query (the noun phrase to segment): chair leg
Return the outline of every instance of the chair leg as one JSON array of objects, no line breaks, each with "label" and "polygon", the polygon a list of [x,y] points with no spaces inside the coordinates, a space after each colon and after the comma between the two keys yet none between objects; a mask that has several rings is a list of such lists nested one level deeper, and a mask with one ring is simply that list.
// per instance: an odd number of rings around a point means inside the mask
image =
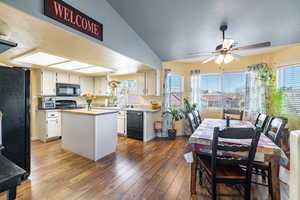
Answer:
[{"label": "chair leg", "polygon": [[268,185],[269,193],[271,197],[272,200],[273,200],[273,192],[272,177],[271,166],[269,166],[268,171]]},{"label": "chair leg", "polygon": [[7,200],[15,200],[16,198],[16,187],[9,189],[8,193]]},{"label": "chair leg", "polygon": [[203,184],[202,180],[203,174],[201,166],[198,170],[199,170],[199,184],[202,185]]},{"label": "chair leg", "polygon": [[251,182],[249,182],[245,184],[245,200],[250,200],[251,198]]},{"label": "chair leg", "polygon": [[212,200],[216,200],[217,198],[217,185],[215,181],[213,181],[212,184]]}]

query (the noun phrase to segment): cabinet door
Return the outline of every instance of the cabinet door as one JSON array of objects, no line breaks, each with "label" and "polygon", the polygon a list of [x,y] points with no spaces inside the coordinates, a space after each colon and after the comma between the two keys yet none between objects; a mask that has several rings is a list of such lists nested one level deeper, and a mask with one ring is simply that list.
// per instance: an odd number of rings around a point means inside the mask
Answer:
[{"label": "cabinet door", "polygon": [[149,96],[155,96],[156,94],[156,81],[157,83],[156,76],[156,71],[147,71],[146,74],[146,95]]},{"label": "cabinet door", "polygon": [[72,84],[80,84],[80,79],[79,75],[75,74],[69,74],[69,83]]},{"label": "cabinet door", "polygon": [[57,118],[51,118],[47,120],[47,139],[50,138],[57,137],[61,136],[60,130],[59,119]]},{"label": "cabinet door", "polygon": [[123,134],[124,136],[125,132],[125,117],[118,117],[117,120],[117,131],[119,134]]},{"label": "cabinet door", "polygon": [[81,93],[83,94],[88,93],[93,94],[94,92],[94,81],[92,77],[80,77],[80,81]]},{"label": "cabinet door", "polygon": [[95,90],[94,92],[96,96],[106,96],[107,94],[107,89],[108,85],[106,77],[99,77],[95,78]]},{"label": "cabinet door", "polygon": [[60,83],[69,83],[69,74],[66,72],[57,72],[57,82]]},{"label": "cabinet door", "polygon": [[142,96],[146,95],[145,78],[145,73],[138,73],[137,76],[137,91],[138,95],[141,95]]},{"label": "cabinet door", "polygon": [[42,71],[41,76],[41,95],[46,96],[51,96],[56,95],[56,72],[48,71]]}]

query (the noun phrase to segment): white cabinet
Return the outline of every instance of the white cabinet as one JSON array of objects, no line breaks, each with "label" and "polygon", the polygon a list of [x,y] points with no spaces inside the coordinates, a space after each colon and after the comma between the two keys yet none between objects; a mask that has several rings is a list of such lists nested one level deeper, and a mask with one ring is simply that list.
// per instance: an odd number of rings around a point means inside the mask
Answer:
[{"label": "white cabinet", "polygon": [[57,111],[40,111],[39,114],[39,128],[40,140],[44,142],[46,142],[52,139],[54,139],[60,137],[61,137],[61,113]]},{"label": "white cabinet", "polygon": [[149,96],[155,96],[156,94],[157,83],[156,80],[156,71],[148,71],[145,73],[146,79],[146,95]]},{"label": "white cabinet", "polygon": [[69,74],[69,83],[72,84],[80,84],[80,76],[76,74]]},{"label": "white cabinet", "polygon": [[117,115],[117,133],[120,135],[126,135],[126,111],[119,111]]},{"label": "white cabinet", "polygon": [[81,93],[84,94],[88,93],[93,94],[94,94],[94,79],[92,77],[88,77],[82,76],[84,77],[80,77],[80,81]]},{"label": "white cabinet", "polygon": [[56,95],[56,72],[50,71],[46,71],[46,70],[41,72],[41,81],[40,85],[41,89],[41,95],[44,96],[52,96]]},{"label": "white cabinet", "polygon": [[145,96],[146,94],[146,89],[145,78],[145,74],[144,72],[142,73],[138,73],[137,76],[137,91],[138,95]]},{"label": "white cabinet", "polygon": [[57,80],[56,78],[57,82],[58,83],[69,83],[69,73],[65,72],[57,72]]},{"label": "white cabinet", "polygon": [[138,72],[137,78],[137,82],[138,94],[144,96],[159,96],[160,94],[160,74],[158,70],[150,70],[152,71],[147,71],[139,73]]},{"label": "white cabinet", "polygon": [[108,84],[107,77],[105,76],[101,77],[97,77],[93,80],[95,81],[94,88],[94,94],[97,96],[107,96],[108,94]]}]

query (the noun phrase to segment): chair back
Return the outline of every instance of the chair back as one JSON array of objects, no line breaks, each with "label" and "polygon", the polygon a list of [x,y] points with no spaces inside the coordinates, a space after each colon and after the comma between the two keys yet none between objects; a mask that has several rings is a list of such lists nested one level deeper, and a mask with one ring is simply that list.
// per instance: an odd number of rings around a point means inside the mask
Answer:
[{"label": "chair back", "polygon": [[[233,166],[241,165],[245,165],[247,169],[246,172],[248,177],[251,177],[252,167],[253,162],[255,155],[257,146],[261,133],[261,129],[257,128],[256,129],[250,128],[227,128],[220,131],[218,127],[214,128],[212,147],[212,157],[211,161],[212,171],[214,178],[216,175],[216,169],[219,164],[228,165],[235,165]],[[225,143],[223,142],[219,142],[219,138],[232,139],[240,139],[251,140],[251,144],[244,144],[242,145]],[[240,155],[234,154],[234,152],[245,153],[246,156],[242,156]]]},{"label": "chair back", "polygon": [[226,115],[237,115],[240,117],[238,118],[231,118],[233,119],[242,120],[243,118],[244,112],[243,110],[227,109],[223,109],[223,119],[225,119]]},{"label": "chair back", "polygon": [[265,130],[267,123],[269,119],[269,116],[265,114],[259,113],[258,113],[254,126],[261,129],[263,131]]},{"label": "chair back", "polygon": [[195,116],[192,112],[188,112],[187,114],[186,112],[186,117],[188,120],[190,127],[190,128],[192,132],[192,133],[198,128],[198,124],[196,122]]},{"label": "chair back", "polygon": [[283,130],[288,122],[288,119],[279,117],[272,117],[269,121],[268,126],[264,134],[272,140],[276,145],[280,146],[280,144],[282,137]]},{"label": "chair back", "polygon": [[195,117],[195,121],[199,126],[202,122],[201,116],[199,110],[194,110],[193,113]]}]

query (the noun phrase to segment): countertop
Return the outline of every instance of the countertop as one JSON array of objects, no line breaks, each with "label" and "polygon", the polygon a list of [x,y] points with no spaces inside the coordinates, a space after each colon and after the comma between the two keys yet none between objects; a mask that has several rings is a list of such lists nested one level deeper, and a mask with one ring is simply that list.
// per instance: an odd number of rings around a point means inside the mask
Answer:
[{"label": "countertop", "polygon": [[118,112],[115,110],[111,110],[97,109],[93,109],[89,111],[86,109],[73,109],[69,110],[61,110],[61,112],[73,113],[76,114],[91,115],[95,116],[98,115],[102,115],[116,113]]},{"label": "countertop", "polygon": [[157,112],[161,110],[159,107],[159,109],[155,109],[155,110],[148,108],[150,109],[144,108],[129,108],[113,107],[93,107],[96,109],[110,110],[121,111],[134,111],[149,112]]}]

